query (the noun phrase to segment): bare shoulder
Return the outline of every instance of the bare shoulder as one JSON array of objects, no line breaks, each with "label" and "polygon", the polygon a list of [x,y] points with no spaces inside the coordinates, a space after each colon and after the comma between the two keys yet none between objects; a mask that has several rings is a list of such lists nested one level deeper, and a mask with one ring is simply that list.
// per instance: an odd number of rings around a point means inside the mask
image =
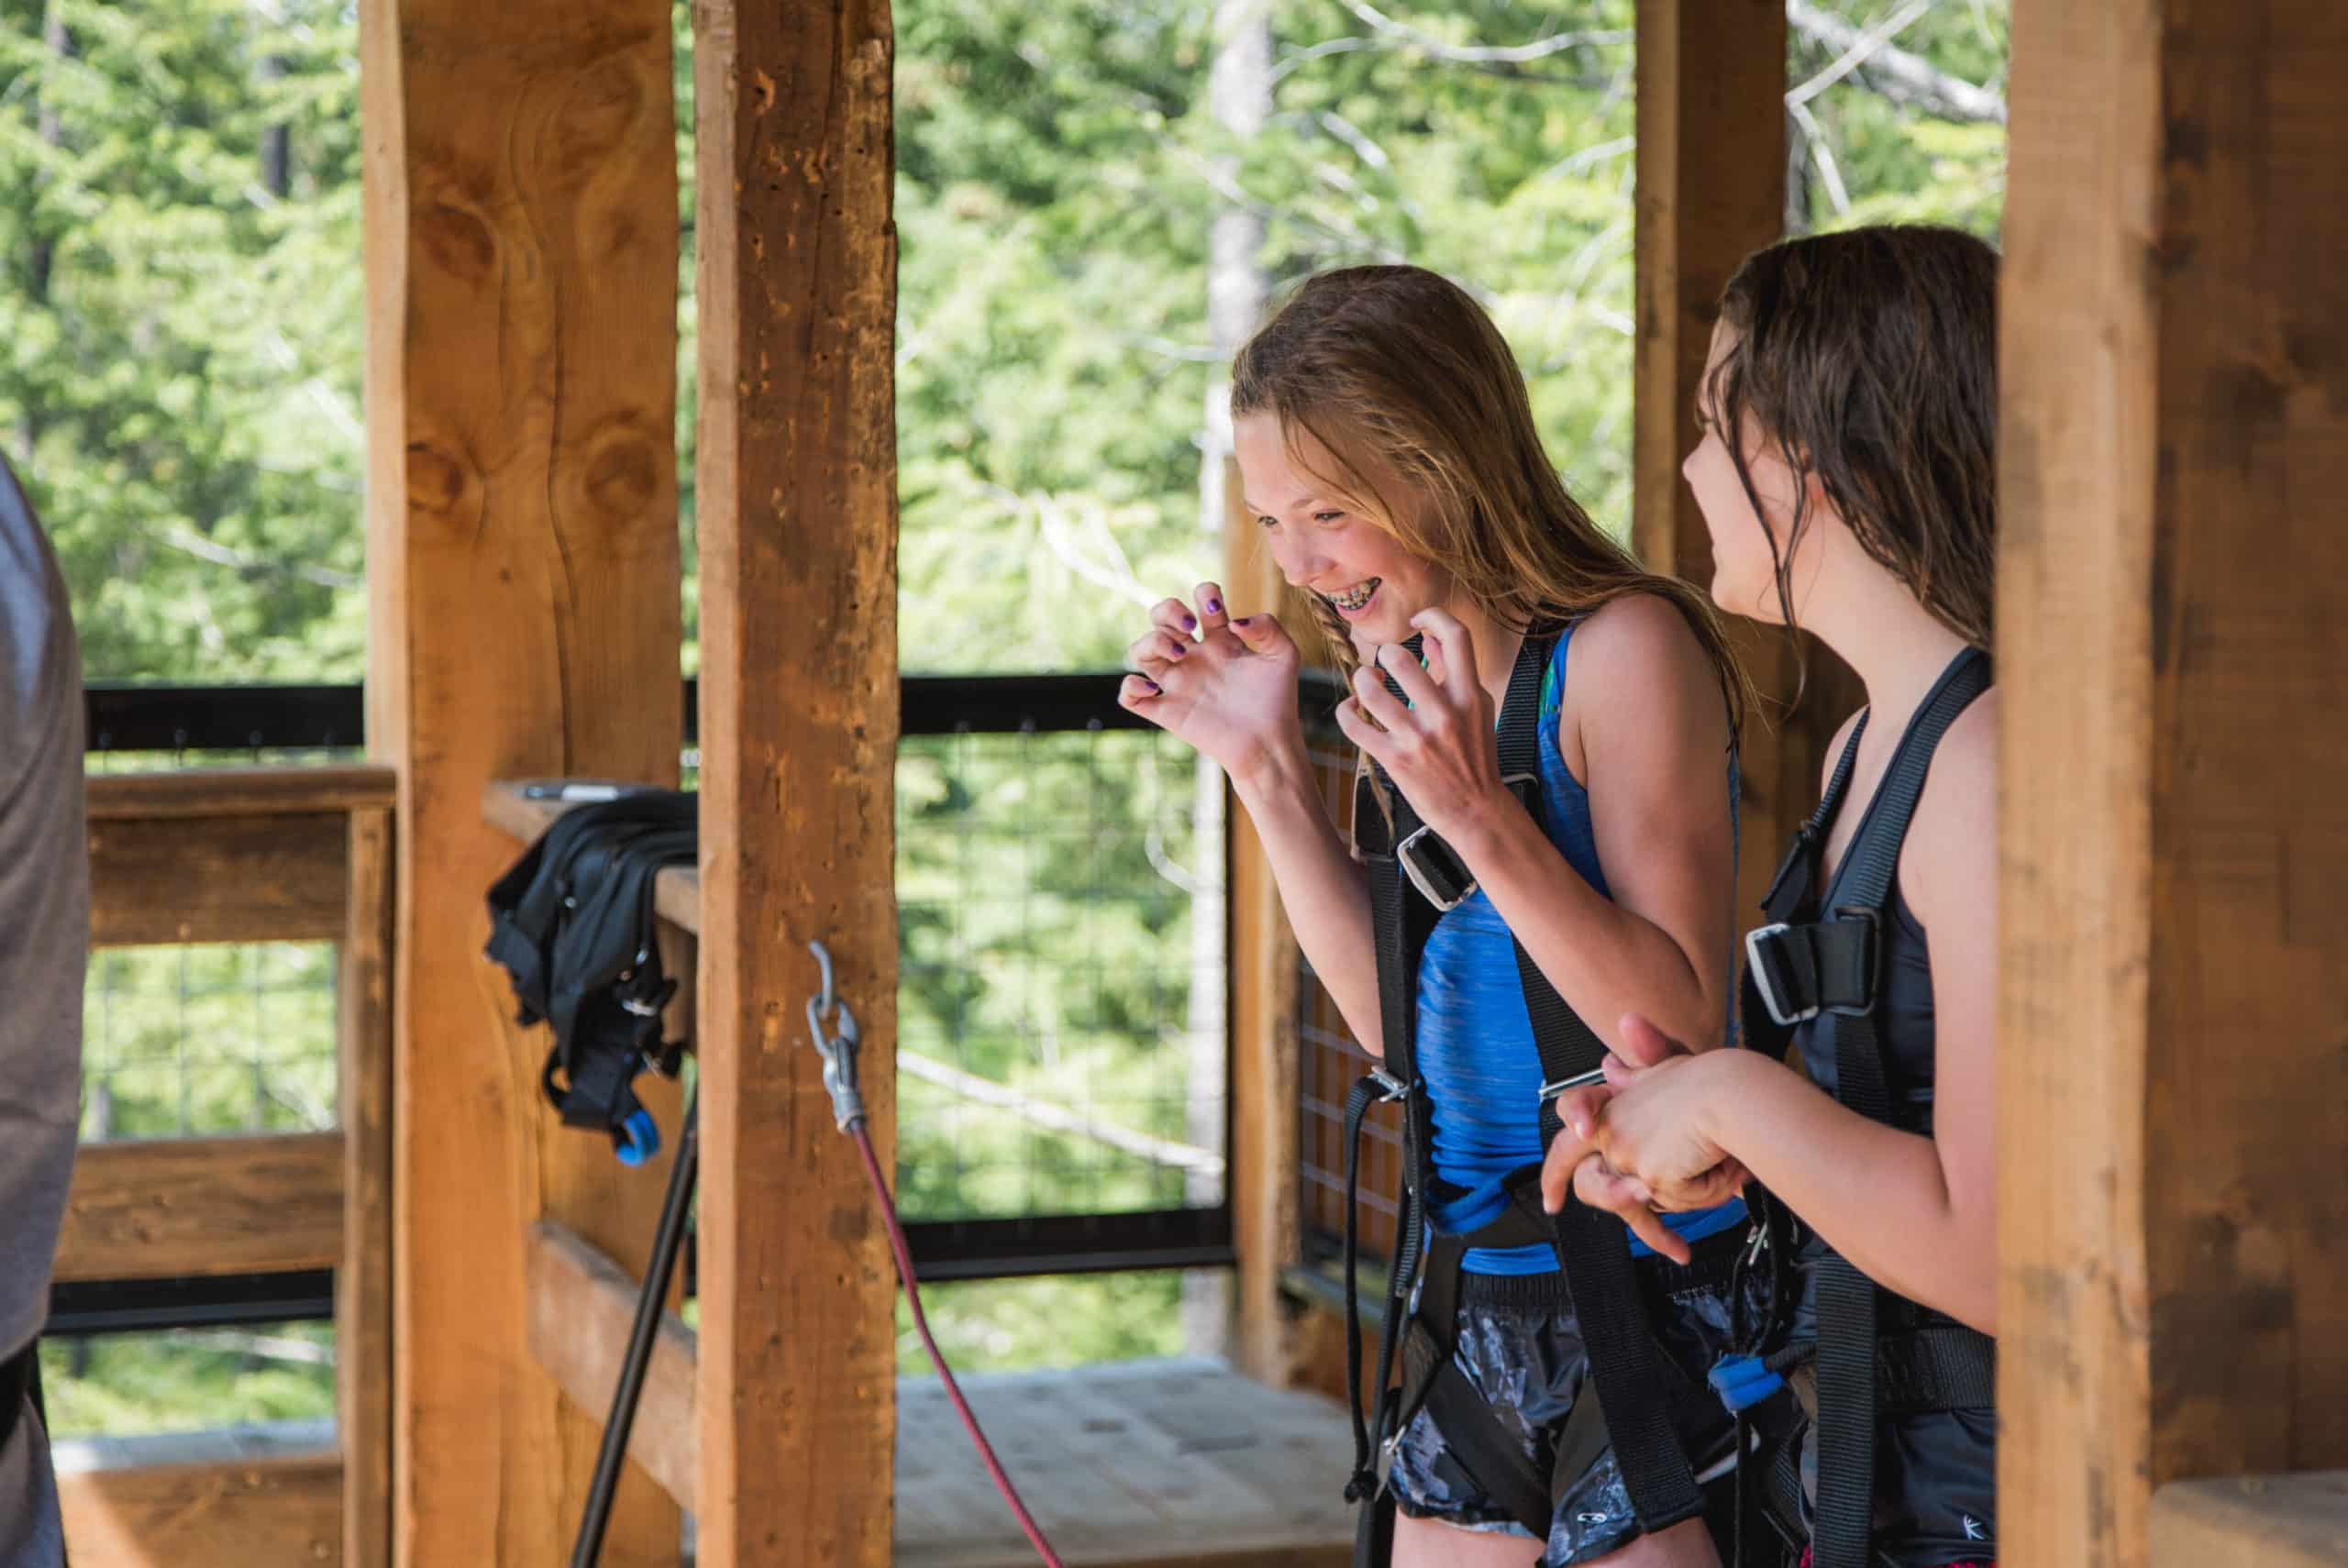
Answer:
[{"label": "bare shoulder", "polygon": [[1995,894],[1998,791],[1998,694],[1994,687],[1974,701],[1954,721],[1933,754],[1901,861],[1901,887],[1929,927],[1932,907],[1986,915],[1987,911],[1974,908]]},{"label": "bare shoulder", "polygon": [[1718,677],[1695,632],[1678,608],[1661,595],[1642,592],[1612,600],[1583,618],[1573,634],[1559,726],[1569,763],[1586,784],[1589,778],[1589,752],[1653,751],[1659,758],[1689,746],[1717,756],[1728,743],[1727,721]]},{"label": "bare shoulder", "polygon": [[1652,708],[1661,690],[1688,694],[1717,694],[1719,681],[1691,624],[1678,608],[1657,593],[1639,592],[1614,599],[1586,616],[1575,629],[1569,657],[1580,694],[1635,708]]}]

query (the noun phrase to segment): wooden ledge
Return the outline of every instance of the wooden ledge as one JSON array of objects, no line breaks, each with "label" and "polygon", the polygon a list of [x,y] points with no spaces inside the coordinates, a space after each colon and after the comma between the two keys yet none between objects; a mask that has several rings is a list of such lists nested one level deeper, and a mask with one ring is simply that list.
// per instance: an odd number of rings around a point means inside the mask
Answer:
[{"label": "wooden ledge", "polygon": [[[492,781],[483,791],[482,813],[485,822],[525,844],[535,842],[555,820],[579,803],[527,797],[521,781]],[[685,933],[698,934],[701,899],[698,870],[676,867],[659,871],[655,882],[656,911],[661,918]]]},{"label": "wooden ledge", "polygon": [[318,767],[203,768],[91,776],[86,784],[87,816],[92,823],[187,818],[242,818],[346,813],[360,810],[393,808],[396,801],[396,774],[391,767],[371,764],[342,764]]},{"label": "wooden ledge", "polygon": [[345,1135],[338,1132],[118,1141],[84,1145],[77,1158],[54,1271],[59,1280],[139,1278],[329,1267],[344,1261]]},{"label": "wooden ledge", "polygon": [[2341,1568],[2348,1563],[2348,1470],[2174,1482],[2154,1493],[2149,1518],[2154,1568]]}]

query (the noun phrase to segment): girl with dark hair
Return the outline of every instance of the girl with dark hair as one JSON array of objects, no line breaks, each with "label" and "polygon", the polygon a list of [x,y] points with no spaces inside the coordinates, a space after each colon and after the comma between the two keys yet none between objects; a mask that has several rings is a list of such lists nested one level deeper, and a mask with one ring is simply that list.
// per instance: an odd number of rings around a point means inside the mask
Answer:
[{"label": "girl with dark hair", "polygon": [[1994,1558],[1994,1335],[1996,1323],[1993,1102],[1997,722],[1988,668],[1995,552],[1995,252],[1955,230],[1866,228],[1790,241],[1751,256],[1727,285],[1699,411],[1703,437],[1683,466],[1713,537],[1713,597],[1723,609],[1815,632],[1865,682],[1868,705],[1842,726],[1820,809],[1800,834],[1769,900],[1767,926],[1748,938],[1745,1021],[1751,1043],[1800,1050],[1800,1073],[1765,1049],[1690,1054],[1659,1018],[1624,1016],[1604,1085],[1568,1093],[1545,1172],[1545,1201],[1558,1209],[1567,1197],[1629,1215],[1718,1198],[1724,1178],[1751,1175],[1787,1218],[1766,1234],[1787,1263],[1787,1310],[1727,1377],[1758,1397],[1787,1379],[1810,1419],[1785,1438],[1770,1511],[1818,1568],[1956,1564]]},{"label": "girl with dark hair", "polygon": [[[1246,346],[1235,363],[1233,414],[1243,491],[1283,576],[1304,595],[1352,690],[1336,716],[1369,769],[1350,843],[1323,806],[1298,717],[1298,648],[1272,614],[1230,621],[1216,584],[1156,606],[1121,701],[1223,764],[1265,845],[1297,938],[1358,1040],[1386,1050],[1423,1171],[1429,1255],[1390,1430],[1368,1435],[1392,1455],[1382,1482],[1364,1454],[1350,1491],[1399,1504],[1391,1562],[1451,1568],[1614,1563],[1702,1568],[1717,1558],[1695,1507],[1695,1477],[1733,1463],[1727,1419],[1702,1380],[1728,1337],[1727,1275],[1744,1232],[1742,1200],[1640,1222],[1638,1243],[1608,1221],[1591,1242],[1598,1263],[1568,1286],[1537,1191],[1545,1105],[1542,1032],[1562,1027],[1540,993],[1593,1026],[1592,1065],[1632,1010],[1706,1048],[1724,1042],[1733,981],[1733,746],[1744,687],[1710,606],[1688,585],[1644,571],[1589,521],[1543,451],[1515,359],[1484,312],[1459,288],[1419,268],[1370,266],[1310,279]],[[1590,1387],[1645,1355],[1655,1432],[1679,1447],[1676,1505],[1627,1475]],[[1595,1374],[1586,1338],[1627,1321],[1637,1353]],[[1423,951],[1393,959],[1376,949],[1384,918],[1423,922]],[[1411,828],[1436,834],[1456,860],[1412,859]],[[1381,1003],[1381,966],[1403,1003],[1399,1021]],[[1504,778],[1501,752],[1514,745],[1523,767]]]}]

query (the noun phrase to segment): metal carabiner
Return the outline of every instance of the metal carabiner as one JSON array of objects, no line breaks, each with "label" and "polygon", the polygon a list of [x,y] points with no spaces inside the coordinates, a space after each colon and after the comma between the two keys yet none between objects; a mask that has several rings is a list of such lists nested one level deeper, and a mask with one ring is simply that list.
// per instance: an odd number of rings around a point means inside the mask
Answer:
[{"label": "metal carabiner", "polygon": [[[852,1012],[836,996],[833,959],[823,943],[811,941],[808,945],[817,963],[821,977],[820,995],[810,999],[805,1008],[813,1043],[824,1060],[823,1081],[834,1103],[836,1124],[844,1132],[868,1119],[858,1077],[857,1055],[861,1032]],[[836,1026],[826,1028],[825,1014],[834,1015]]]}]

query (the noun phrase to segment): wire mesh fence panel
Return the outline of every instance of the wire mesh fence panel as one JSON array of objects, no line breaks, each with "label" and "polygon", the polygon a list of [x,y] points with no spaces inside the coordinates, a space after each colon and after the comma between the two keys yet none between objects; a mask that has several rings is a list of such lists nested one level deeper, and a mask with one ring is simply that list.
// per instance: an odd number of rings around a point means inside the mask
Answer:
[{"label": "wire mesh fence panel", "polygon": [[84,1003],[82,1136],[84,1140],[329,1130],[337,1121],[337,967],[332,943],[266,943],[105,948],[91,954]]},{"label": "wire mesh fence panel", "polygon": [[[1356,1041],[1329,995],[1300,951],[1297,1032],[1301,1049],[1299,1149],[1301,1222],[1307,1262],[1323,1262],[1339,1252],[1346,1223],[1344,1108],[1350,1088],[1377,1061]],[[1402,1143],[1399,1106],[1386,1102],[1373,1107],[1363,1125],[1357,1221],[1364,1256],[1382,1259],[1390,1246],[1401,1184]],[[1310,754],[1325,806],[1343,830],[1350,834],[1357,766],[1354,753],[1331,724],[1313,726]]]},{"label": "wire mesh fence panel", "polygon": [[1117,731],[907,737],[897,776],[901,945],[899,1077],[901,1198],[910,1218],[929,1220],[1164,1209],[1223,1198],[1223,951],[1193,944],[1194,903],[1223,899],[1221,858],[1199,854],[1200,775],[1190,749],[1153,732]]}]

